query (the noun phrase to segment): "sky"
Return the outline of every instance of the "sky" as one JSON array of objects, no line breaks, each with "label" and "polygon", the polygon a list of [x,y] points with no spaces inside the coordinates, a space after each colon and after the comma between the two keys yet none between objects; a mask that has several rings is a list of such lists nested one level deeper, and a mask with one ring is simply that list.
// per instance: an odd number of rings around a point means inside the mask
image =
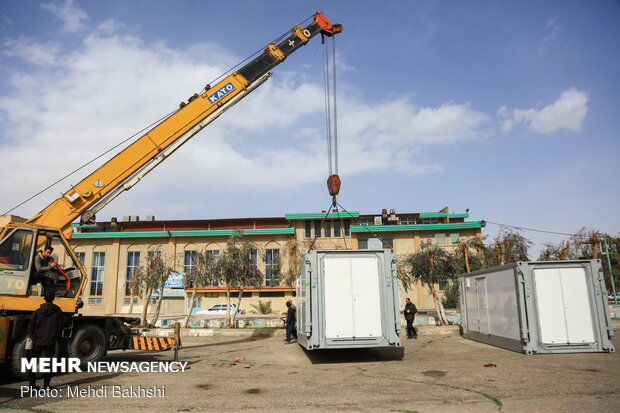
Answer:
[{"label": "sky", "polygon": [[[492,238],[504,225],[570,234],[585,226],[617,236],[619,232],[620,122],[620,3],[616,1],[347,1],[319,1],[239,0],[235,2],[184,0],[33,1],[0,0],[0,215],[173,110],[208,83],[318,11],[345,28],[336,38],[339,173],[343,182],[338,202],[348,210],[377,215],[384,207],[402,213],[438,211],[447,205],[456,214],[469,209],[470,219],[490,222],[482,233]],[[131,190],[123,194],[98,214],[99,221],[127,215],[153,215],[160,220],[282,216],[287,213],[324,211],[331,203],[325,183],[328,173],[323,82],[323,46],[318,36],[274,69],[271,79],[201,132]],[[10,213],[30,218],[106,160],[105,156]],[[566,235],[522,231],[533,243],[534,256],[545,242],[559,243]]]}]

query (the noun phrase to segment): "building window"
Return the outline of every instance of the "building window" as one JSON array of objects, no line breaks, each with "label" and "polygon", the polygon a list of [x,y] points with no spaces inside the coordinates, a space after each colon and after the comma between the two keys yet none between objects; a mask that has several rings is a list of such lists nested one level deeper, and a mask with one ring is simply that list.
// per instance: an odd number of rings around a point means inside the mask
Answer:
[{"label": "building window", "polygon": [[150,298],[149,301],[149,305],[153,305],[157,304],[157,298]]},{"label": "building window", "polygon": [[263,291],[259,292],[259,297],[263,298],[268,297],[285,297],[285,292],[269,291]]},{"label": "building window", "polygon": [[321,237],[321,222],[319,221],[314,221],[314,229],[315,237]]},{"label": "building window", "polygon": [[341,222],[339,221],[334,221],[333,223],[334,231],[333,236],[336,237],[340,237],[341,235]]},{"label": "building window", "polygon": [[128,252],[127,255],[126,276],[125,289],[125,295],[131,295],[130,287],[131,279],[135,270],[139,267],[140,261],[140,252]]},{"label": "building window", "polygon": [[267,249],[266,252],[266,271],[265,273],[266,277],[266,281],[265,285],[269,287],[278,286],[280,283],[279,255],[279,249]]},{"label": "building window", "polygon": [[362,226],[370,226],[374,225],[374,219],[372,218],[358,218],[357,221],[357,225]]},{"label": "building window", "polygon": [[100,298],[90,298],[88,299],[88,303],[89,305],[93,305],[102,304],[102,298],[98,297]]},{"label": "building window", "polygon": [[[252,292],[245,292],[244,290],[242,297],[245,298],[250,298],[254,295],[253,294]],[[230,292],[230,297],[237,298],[239,297],[239,292],[237,291],[233,292]]]},{"label": "building window", "polygon": [[393,249],[394,247],[394,240],[391,238],[382,238],[381,241],[383,250],[384,249]]},{"label": "building window", "polygon": [[447,245],[446,244],[446,238],[445,234],[435,234],[435,239],[436,245],[441,246]]},{"label": "building window", "polygon": [[196,251],[187,250],[189,251],[184,251],[184,264],[183,266],[185,274],[189,274],[193,273],[196,269],[196,265],[197,253]]},{"label": "building window", "polygon": [[435,224],[439,223],[439,220],[436,218],[424,218],[422,221],[423,224]]},{"label": "building window", "polygon": [[[219,250],[209,250],[205,252],[215,258],[216,261],[219,260],[220,252]],[[211,286],[217,287],[218,285],[219,287],[219,283],[217,280],[213,280],[211,284]]]},{"label": "building window", "polygon": [[451,233],[450,236],[450,241],[451,245],[454,245],[459,243],[460,239],[460,234],[458,233]]},{"label": "building window", "polygon": [[403,225],[415,225],[416,223],[416,221],[414,217],[410,216],[400,216],[400,224]]},{"label": "building window", "polygon": [[[123,299],[123,305],[130,305],[131,300],[132,299],[128,297]],[[138,304],[138,298],[136,297],[134,298],[133,299],[133,303],[134,305]]]},{"label": "building window", "polygon": [[[258,274],[258,252],[255,250],[249,253],[250,262],[250,266],[249,270],[250,274],[254,275]],[[252,287],[252,285],[246,283],[245,287]],[[244,293],[244,297],[246,296]]]},{"label": "building window", "polygon": [[85,265],[85,252],[76,252],[76,257],[79,263],[83,266]]},{"label": "building window", "polygon": [[311,238],[312,236],[312,221],[306,220],[304,224],[304,236],[307,238]]},{"label": "building window", "polygon": [[90,296],[98,296],[102,295],[103,289],[104,274],[105,258],[105,252],[93,252],[93,261],[91,273],[91,281]]},{"label": "building window", "polygon": [[368,249],[368,239],[359,239],[358,242],[358,249]]},{"label": "building window", "polygon": [[332,236],[331,231],[331,221],[325,221],[323,225],[324,233],[324,237],[330,237]]},{"label": "building window", "polygon": [[351,221],[348,220],[344,221],[344,236],[350,236],[350,222]]}]

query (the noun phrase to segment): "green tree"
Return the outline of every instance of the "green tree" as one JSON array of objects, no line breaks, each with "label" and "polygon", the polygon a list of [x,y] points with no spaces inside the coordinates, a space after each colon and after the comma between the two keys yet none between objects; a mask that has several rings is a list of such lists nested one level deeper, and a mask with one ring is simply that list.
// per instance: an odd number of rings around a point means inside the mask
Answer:
[{"label": "green tree", "polygon": [[465,241],[461,240],[454,251],[454,255],[456,262],[456,270],[458,274],[471,272],[492,267],[495,263],[494,251],[489,248],[484,242],[485,238],[481,237],[472,237]]},{"label": "green tree", "polygon": [[460,293],[458,281],[454,280],[448,283],[448,285],[444,291],[444,296],[442,300],[442,303],[445,308],[458,308],[460,300]]},{"label": "green tree", "polygon": [[420,252],[400,256],[398,262],[398,275],[404,289],[407,291],[414,286],[416,282],[420,282],[430,290],[438,316],[438,320],[440,325],[448,324],[443,305],[438,294],[437,287],[438,283],[447,284],[455,279],[457,266],[454,255],[442,248],[429,241],[422,244]]},{"label": "green tree", "polygon": [[216,266],[216,274],[221,282],[225,283],[226,289],[227,306],[226,315],[226,323],[229,328],[233,325],[237,314],[230,314],[231,290],[238,290],[238,297],[236,309],[240,309],[244,289],[248,286],[252,286],[257,288],[261,286],[263,282],[263,275],[252,261],[252,255],[257,254],[258,251],[256,246],[244,238],[242,231],[238,230],[228,239],[226,247]]},{"label": "green tree", "polygon": [[197,288],[204,287],[212,284],[212,282],[217,280],[218,274],[218,259],[208,251],[204,250],[196,253],[196,262],[194,267],[190,271],[185,274],[185,286],[192,286],[192,292],[189,303],[190,303],[187,315],[184,322],[184,325],[187,329],[194,307]]},{"label": "green tree", "polygon": [[250,305],[260,314],[271,314],[272,312],[272,300],[264,301],[259,300],[257,305],[255,304]]}]

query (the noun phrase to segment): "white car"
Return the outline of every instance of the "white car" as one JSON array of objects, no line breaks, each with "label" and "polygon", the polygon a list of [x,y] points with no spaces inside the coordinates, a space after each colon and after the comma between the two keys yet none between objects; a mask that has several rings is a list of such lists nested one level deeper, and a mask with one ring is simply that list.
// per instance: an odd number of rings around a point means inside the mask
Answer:
[{"label": "white car", "polygon": [[[205,310],[202,310],[195,313],[197,314],[207,315],[218,314],[226,314],[226,306],[225,302],[220,304],[216,304]],[[243,310],[236,311],[236,305],[234,304],[230,304],[230,313],[233,314],[237,313],[238,314],[242,314]]]}]

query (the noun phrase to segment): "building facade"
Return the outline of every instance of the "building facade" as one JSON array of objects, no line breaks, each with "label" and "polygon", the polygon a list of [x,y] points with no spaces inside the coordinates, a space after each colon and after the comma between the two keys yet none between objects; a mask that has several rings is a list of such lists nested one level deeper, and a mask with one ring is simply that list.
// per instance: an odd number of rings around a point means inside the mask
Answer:
[{"label": "building facade", "polygon": [[[88,281],[83,293],[85,306],[83,311],[88,314],[128,314],[132,300],[128,286],[133,273],[139,267],[144,265],[150,255],[159,254],[175,271],[162,292],[155,293],[150,300],[149,314],[154,311],[157,300],[161,300],[161,315],[178,315],[187,314],[192,287],[184,284],[183,276],[196,265],[196,253],[205,251],[216,257],[224,252],[228,238],[238,230],[257,247],[257,253],[251,257],[264,279],[263,287],[244,289],[241,308],[251,313],[259,302],[271,301],[274,313],[285,311],[285,302],[295,296],[295,287],[287,284],[285,275],[295,272],[290,270],[296,258],[308,249],[363,249],[392,248],[397,256],[419,251],[423,242],[431,241],[442,247],[451,249],[462,240],[480,236],[485,221],[466,222],[469,213],[410,213],[398,214],[384,210],[380,215],[361,215],[357,212],[291,213],[283,217],[178,221],[159,221],[150,216],[140,220],[136,216],[90,225],[76,225],[71,244],[87,271]],[[198,288],[194,302],[197,309],[206,309],[214,304],[226,302],[226,286],[215,284]],[[420,309],[434,308],[430,292],[419,284],[413,291],[401,291],[401,301],[410,296]],[[137,314],[142,312],[142,301],[135,297],[132,312]],[[233,302],[238,299],[238,291],[232,290]]]}]

